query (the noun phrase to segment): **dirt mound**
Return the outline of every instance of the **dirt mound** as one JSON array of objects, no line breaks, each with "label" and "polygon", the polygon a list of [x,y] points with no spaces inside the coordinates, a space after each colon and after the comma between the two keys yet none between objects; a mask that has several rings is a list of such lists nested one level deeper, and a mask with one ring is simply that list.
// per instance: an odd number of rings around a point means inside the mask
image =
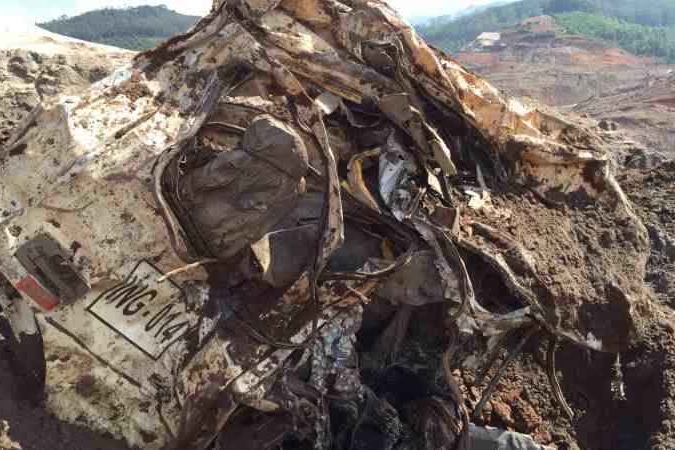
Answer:
[{"label": "dirt mound", "polygon": [[[535,435],[540,443],[554,444],[559,448],[630,450],[649,448],[662,450],[674,448],[675,354],[673,301],[675,294],[675,163],[658,165],[673,154],[673,93],[675,79],[669,67],[583,37],[557,35],[546,20],[535,18],[529,21],[532,33],[526,33],[523,27],[502,33],[506,48],[496,51],[458,53],[457,57],[501,88],[513,94],[551,105],[563,106],[578,103],[570,120],[586,121],[576,115],[592,117],[620,166],[629,168],[618,178],[648,230],[652,248],[645,281],[653,288],[659,300],[645,316],[649,322],[639,342],[617,360],[612,355],[580,352],[567,344],[561,348],[558,361],[563,390],[576,417],[572,422],[553,406],[555,401],[547,387],[545,346],[526,345],[526,352],[507,369],[491,402],[486,405],[482,419],[493,426],[506,427]],[[471,367],[464,367],[456,373],[463,381],[462,387],[472,407],[477,402],[485,385],[480,372]],[[475,280],[477,295],[506,303],[499,281],[487,277]],[[574,254],[559,248],[560,266],[577,266]],[[496,361],[507,359],[508,351],[500,350]],[[523,337],[511,336],[511,346]],[[550,226],[561,226],[554,218]],[[467,264],[482,264],[474,259]],[[568,232],[562,221],[562,233]]]},{"label": "dirt mound", "polygon": [[[486,407],[483,419],[495,426],[506,426],[535,435],[540,442],[554,444],[559,448],[630,450],[648,448],[664,450],[673,448],[675,372],[673,299],[675,295],[675,215],[675,165],[670,163],[654,168],[673,154],[673,77],[668,67],[580,37],[553,38],[542,29],[539,37],[519,46],[520,52],[515,51],[460,53],[458,58],[507,91],[551,105],[564,105],[580,102],[572,112],[594,118],[620,166],[629,168],[618,178],[648,229],[652,247],[645,280],[654,290],[660,301],[648,315],[650,323],[639,342],[618,361],[609,355],[590,353],[580,355],[572,346],[565,346],[560,350],[559,365],[563,390],[575,414],[575,421],[570,421],[551,406],[554,400],[546,385],[545,355],[542,349],[532,345],[506,372],[493,399]],[[477,402],[480,379],[474,370],[464,370],[461,375],[468,398]],[[489,294],[498,298],[501,292],[493,280],[487,279],[481,285]],[[563,251],[561,264],[573,264],[573,255]],[[622,386],[623,395],[617,395],[616,386]],[[503,350],[498,358],[505,359],[508,352]],[[507,40],[519,35],[506,33]]]},{"label": "dirt mound", "polygon": [[[563,390],[575,415],[574,420],[568,420],[555,405],[555,400],[548,387],[545,345],[527,345],[524,353],[507,368],[494,396],[484,409],[482,420],[489,425],[509,428],[534,435],[539,442],[554,445],[559,449],[619,450],[652,449],[673,449],[675,414],[673,403],[675,396],[675,315],[673,311],[675,290],[675,163],[669,162],[656,168],[630,169],[620,175],[619,180],[648,229],[652,247],[651,256],[647,264],[646,282],[651,285],[659,299],[644,315],[649,322],[637,343],[617,359],[615,355],[591,352],[585,353],[566,343],[559,351],[558,364]],[[472,342],[462,342],[456,374],[462,381],[462,387],[471,408],[479,400],[481,391],[485,388],[484,373],[462,362],[471,352]],[[484,299],[492,298],[496,303],[509,304],[499,281],[487,276],[474,280],[478,297]],[[561,265],[577,266],[573,255],[560,250]],[[472,273],[480,273],[480,261],[467,259]],[[503,349],[496,353],[496,361],[505,360],[510,352]],[[522,336],[510,336],[510,344],[515,345]],[[553,219],[551,226],[560,227],[560,221]],[[509,201],[508,197],[494,202]]]},{"label": "dirt mound", "polygon": [[647,225],[652,245],[652,252],[648,267],[647,281],[651,284],[654,290],[660,297],[662,302],[675,310],[675,162],[669,162],[655,169],[643,170],[633,170],[622,174],[619,180],[629,196],[638,212]]},{"label": "dirt mound", "polygon": [[[575,414],[575,420],[571,421],[551,406],[555,401],[546,385],[546,356],[541,347],[529,346],[506,372],[492,401],[486,406],[483,419],[494,426],[508,426],[522,432],[532,433],[540,442],[553,444],[560,448],[629,450],[651,448],[663,450],[673,448],[675,372],[673,299],[675,295],[675,220],[675,165],[671,163],[655,168],[662,161],[673,155],[673,89],[675,80],[667,67],[604,44],[573,36],[554,36],[544,23],[533,36],[513,30],[502,35],[504,40],[513,44],[502,51],[461,53],[457,55],[459,60],[470,65],[495,84],[511,93],[551,105],[565,106],[579,102],[572,112],[597,119],[596,124],[620,166],[630,168],[618,178],[649,231],[652,249],[648,264],[646,281],[654,290],[660,301],[648,315],[650,323],[639,342],[618,361],[608,354],[580,353],[571,346],[562,346],[558,360],[563,390]],[[478,402],[478,389],[484,386],[478,373],[470,368],[460,373],[468,399]],[[488,295],[498,298],[502,292],[490,278],[477,282]],[[560,250],[561,265],[574,265],[574,254]],[[502,350],[498,360],[507,358],[509,352]]]},{"label": "dirt mound", "polygon": [[640,394],[642,401],[633,405],[644,413],[641,423],[648,428],[651,435],[650,448],[662,450],[675,448],[675,434],[674,430],[675,418],[675,340],[673,332],[675,325],[674,303],[675,291],[675,163],[668,162],[658,167],[626,171],[618,179],[648,229],[652,246],[651,256],[648,262],[646,282],[651,285],[659,299],[659,303],[655,308],[654,318],[642,341],[627,357],[625,362],[627,386]]}]

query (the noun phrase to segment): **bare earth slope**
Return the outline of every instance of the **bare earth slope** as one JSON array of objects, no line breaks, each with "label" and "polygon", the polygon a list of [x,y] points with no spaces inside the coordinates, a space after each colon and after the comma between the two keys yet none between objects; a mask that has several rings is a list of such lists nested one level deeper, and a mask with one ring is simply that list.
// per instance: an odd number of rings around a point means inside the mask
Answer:
[{"label": "bare earth slope", "polygon": [[499,87],[516,96],[531,97],[549,106],[562,106],[575,104],[591,98],[604,96],[618,90],[644,85],[648,79],[666,74],[668,67],[650,58],[636,56],[616,47],[580,36],[566,34],[560,30],[550,16],[529,18],[516,27],[503,30],[485,30],[501,32],[501,39],[496,47],[484,48],[474,43],[455,56],[459,61],[487,77]]},{"label": "bare earth slope", "polygon": [[529,97],[537,102],[598,120],[610,131],[618,131],[634,142],[641,153],[649,152],[675,156],[675,96],[675,75],[672,67],[651,58],[637,56],[603,42],[566,34],[558,27],[549,15],[526,19],[519,26],[504,30],[484,30],[489,31],[501,31],[501,41],[494,48],[484,48],[474,43],[456,56],[458,60],[488,79],[496,86],[518,97]]},{"label": "bare earth slope", "polygon": [[635,87],[624,89],[618,89],[605,96],[588,100],[580,103],[572,109],[576,114],[586,114],[599,120],[616,124],[618,129],[628,134],[634,140],[653,152],[657,151],[670,158],[675,157],[675,100],[675,74],[671,74],[651,79],[646,83]]}]

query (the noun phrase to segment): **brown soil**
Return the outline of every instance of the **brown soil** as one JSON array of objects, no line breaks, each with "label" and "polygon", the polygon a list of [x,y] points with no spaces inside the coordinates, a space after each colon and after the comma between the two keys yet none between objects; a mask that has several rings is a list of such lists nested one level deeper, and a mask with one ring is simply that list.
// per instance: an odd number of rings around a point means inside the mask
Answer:
[{"label": "brown soil", "polygon": [[[544,369],[544,350],[546,341],[542,339],[529,347],[523,355],[511,365],[498,385],[496,393],[483,412],[483,420],[489,425],[530,434],[540,443],[554,446],[559,449],[616,450],[633,450],[643,448],[639,444],[648,441],[648,435],[637,426],[625,427],[631,421],[626,404],[614,401],[610,387],[612,359],[609,355],[585,351],[572,346],[565,346],[557,353],[558,369],[564,393],[576,417],[571,423],[565,416],[551,393],[550,385]],[[473,373],[464,373],[463,378],[468,392],[477,392]],[[474,394],[470,396],[474,402],[478,401],[478,396]]]},{"label": "brown soil", "polygon": [[[573,331],[584,338],[590,333],[602,342],[605,350],[614,349],[618,351],[626,348],[640,322],[639,314],[631,314],[628,308],[639,306],[628,299],[641,299],[645,297],[642,280],[636,276],[644,264],[640,257],[648,252],[647,238],[631,225],[630,219],[617,213],[615,205],[609,205],[607,199],[591,200],[579,195],[575,207],[563,209],[542,203],[532,192],[504,192],[492,194],[492,207],[487,211],[467,211],[473,220],[503,231],[505,237],[525,250],[534,261],[535,274],[528,268],[519,269],[513,248],[496,249],[509,260],[521,283],[529,287],[543,308],[550,323],[560,322],[560,328]],[[502,243],[501,247],[512,244]]]},{"label": "brown soil", "polygon": [[[615,374],[613,367],[615,360],[613,355],[587,351],[570,345],[563,346],[558,353],[558,369],[564,393],[575,413],[575,419],[572,423],[564,417],[551,394],[544,367],[545,339],[535,340],[507,371],[483,417],[488,424],[533,434],[540,443],[556,445],[559,449],[576,448],[591,450],[675,450],[675,317],[673,300],[675,296],[675,219],[675,163],[671,162],[654,169],[630,170],[620,175],[619,180],[634,204],[638,214],[647,226],[652,244],[652,254],[647,266],[647,281],[654,289],[659,299],[644,312],[644,319],[649,322],[635,344],[620,357],[626,399],[618,398],[612,391],[611,381]],[[479,298],[508,302],[503,296],[504,289],[492,276],[474,279]],[[474,372],[466,371],[461,374],[470,407],[477,401],[484,385],[477,387]],[[502,359],[507,355],[504,349]]]},{"label": "brown soil", "polygon": [[530,98],[541,104],[558,107],[600,121],[608,122],[612,128],[638,144],[633,144],[637,148],[672,156],[675,152],[675,98],[675,77],[672,73],[672,67],[653,59],[637,56],[618,48],[579,36],[565,35],[551,25],[545,16],[528,19],[518,27],[502,31],[502,41],[507,46],[494,51],[481,51],[469,48],[454,55],[458,61],[474,70],[508,93],[517,97]]},{"label": "brown soil", "polygon": [[[491,81],[498,87],[517,97],[530,97],[541,103],[552,106],[570,106],[590,99],[595,100],[612,94],[619,90],[638,89],[649,85],[653,79],[666,76],[669,67],[654,59],[637,56],[602,42],[578,36],[564,34],[545,16],[528,19],[517,27],[502,30],[502,43],[506,45],[493,51],[485,51],[469,47],[464,51],[454,55],[459,62],[474,70]],[[615,102],[613,106],[625,106],[623,102]],[[630,113],[623,116],[630,117]]]},{"label": "brown soil", "polygon": [[627,135],[633,140],[652,152],[659,152],[671,158],[675,153],[675,103],[675,75],[661,77],[653,76],[647,79],[641,85],[616,90],[608,95],[601,98],[594,98],[579,104],[572,111],[579,114],[585,114],[598,120],[615,124],[619,131]]},{"label": "brown soil", "polygon": [[638,422],[646,426],[651,435],[649,445],[644,447],[657,450],[675,449],[675,312],[675,211],[675,162],[668,162],[658,167],[627,171],[619,176],[619,181],[648,229],[652,246],[651,256],[647,265],[647,282],[651,285],[658,297],[658,303],[654,305],[654,317],[641,342],[627,356],[624,362],[627,388],[633,390],[635,403],[630,405],[641,414]]},{"label": "brown soil", "polygon": [[[667,343],[663,342],[639,346],[624,356],[624,372],[628,401],[616,399],[611,389],[614,355],[588,351],[568,344],[562,345],[557,354],[558,372],[564,394],[575,414],[574,421],[567,420],[552,394],[545,368],[545,352],[548,342],[545,335],[535,337],[516,360],[509,366],[477,423],[530,434],[540,443],[559,449],[606,450],[647,450],[652,435],[660,424],[658,406],[663,392],[660,368],[664,366],[657,356]],[[429,365],[439,361],[447,343],[436,332],[443,329],[443,312],[440,305],[431,305],[415,313],[402,357],[405,365]],[[504,295],[506,288],[478,262],[468,257],[467,262],[472,273],[477,274],[473,279],[478,298],[493,311],[514,300]],[[476,380],[483,369],[456,369],[454,373],[464,394],[467,408],[471,411],[479,401],[489,379],[519,339],[520,335],[512,338],[505,344],[499,359],[484,382],[480,383]],[[464,337],[459,344],[452,366],[459,367],[466,364],[466,358],[485,349],[479,337]],[[440,374],[438,384],[443,384]]]},{"label": "brown soil", "polygon": [[[619,180],[648,230],[652,248],[645,281],[654,290],[657,300],[643,314],[648,326],[642,328],[637,343],[620,356],[626,398],[622,400],[613,395],[611,387],[615,357],[566,345],[558,351],[558,371],[564,393],[576,415],[572,423],[563,416],[552,395],[543,365],[546,339],[535,339],[506,372],[484,414],[485,423],[533,434],[540,443],[556,445],[559,449],[618,450],[675,449],[675,313],[675,185],[675,162],[653,169],[654,165],[675,154],[673,127],[675,120],[672,98],[674,77],[667,74],[669,67],[580,38],[553,39],[542,36],[538,39],[494,53],[460,53],[458,58],[499,87],[516,96],[529,97],[540,103],[559,107],[579,103],[572,109],[575,113],[598,120],[606,141],[619,163],[634,168],[621,174]],[[514,301],[504,298],[505,287],[489,275],[474,280],[478,297],[508,304]],[[477,387],[473,371],[460,373],[470,408],[477,402],[485,383]],[[557,263],[571,265],[580,254],[559,249]],[[555,226],[555,220],[537,226]],[[473,267],[472,274],[480,273],[480,267]],[[598,210],[597,222],[600,226],[602,217]],[[506,32],[506,39],[517,37]],[[565,236],[570,227],[562,227]],[[509,344],[514,347],[518,335]],[[620,254],[614,260],[620,264]],[[507,352],[502,350],[501,361]],[[606,227],[611,236],[611,225]]]},{"label": "brown soil", "polygon": [[651,284],[663,304],[675,309],[675,162],[669,162],[655,169],[628,171],[620,176],[619,181],[632,201],[638,213],[647,225],[652,243],[652,252],[648,267],[647,282]]}]

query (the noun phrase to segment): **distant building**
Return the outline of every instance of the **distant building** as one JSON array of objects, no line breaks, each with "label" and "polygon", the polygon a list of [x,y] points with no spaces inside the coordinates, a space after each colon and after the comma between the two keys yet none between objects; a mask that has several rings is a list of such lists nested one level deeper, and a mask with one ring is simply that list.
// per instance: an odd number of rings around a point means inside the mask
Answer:
[{"label": "distant building", "polygon": [[501,34],[497,32],[482,32],[476,39],[475,44],[479,47],[486,48],[491,48],[497,46],[501,40]]}]

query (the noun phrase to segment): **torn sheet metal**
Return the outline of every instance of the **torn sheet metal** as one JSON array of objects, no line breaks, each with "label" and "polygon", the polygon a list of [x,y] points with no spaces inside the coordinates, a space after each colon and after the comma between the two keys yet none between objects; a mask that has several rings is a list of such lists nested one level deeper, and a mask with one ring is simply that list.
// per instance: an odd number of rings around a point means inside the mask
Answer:
[{"label": "torn sheet metal", "polygon": [[[356,333],[360,330],[363,310],[361,306],[352,307],[348,314],[344,314],[338,319],[323,327],[312,349],[312,363],[309,384],[323,393],[330,391],[335,394],[345,396],[363,395],[364,389],[361,383],[358,367],[356,349]],[[328,380],[334,380],[330,386]]]},{"label": "torn sheet metal", "polygon": [[380,153],[379,170],[379,178],[380,194],[385,203],[390,209],[394,215],[399,220],[403,220],[406,214],[410,210],[417,188],[413,182],[413,178],[417,172],[418,168],[411,154],[404,149],[399,139],[392,133],[387,140],[386,148]]},{"label": "torn sheet metal", "polygon": [[[475,255],[502,278],[509,294],[521,301],[528,314],[500,317],[510,326],[534,322],[551,333],[597,350],[626,349],[640,324],[637,314],[644,298],[642,283],[648,250],[646,232],[611,174],[605,149],[592,132],[519,104],[427,44],[382,0],[221,0],[192,30],[138,56],[130,67],[124,68],[77,96],[63,97],[55,107],[37,110],[1,150],[0,205],[5,233],[0,234],[0,269],[35,312],[42,332],[47,366],[47,407],[59,417],[126,439],[130,445],[146,448],[204,449],[240,403],[260,408],[271,407],[265,396],[275,373],[298,344],[320,332],[314,326],[329,326],[339,313],[329,307],[315,324],[308,317],[290,325],[294,306],[344,300],[345,292],[362,302],[363,292],[317,285],[333,254],[345,243],[345,203],[367,204],[369,214],[349,205],[366,230],[373,215],[386,225],[391,220],[433,250],[444,293],[463,330],[479,330],[496,318],[475,299],[469,272],[457,248]],[[251,245],[264,274],[257,280],[266,286],[256,297],[256,287],[234,293],[224,287],[241,286],[245,277],[201,253],[167,172],[186,169],[182,164],[198,142],[211,152],[230,151],[254,118],[266,114],[294,129],[308,151],[308,187],[324,199],[301,286],[273,269],[270,235]],[[333,149],[327,121],[356,147],[364,133],[379,145],[352,149],[357,154],[380,147],[379,163],[373,172],[361,166],[354,180],[362,196],[344,194],[338,168],[349,162]],[[477,208],[452,182],[463,166],[474,172],[479,155],[493,164],[480,182],[490,186],[492,208]],[[39,238],[52,242],[31,268],[16,257],[22,246]],[[427,205],[434,203],[459,210],[454,232],[434,222]],[[253,315],[256,329],[234,312],[239,305],[265,305]],[[65,279],[86,290],[70,300],[58,284]],[[280,332],[272,341],[259,330]],[[356,111],[376,118],[366,123]],[[165,274],[190,266],[165,280]],[[394,242],[406,239],[400,229]],[[287,292],[268,292],[283,285]]]}]

